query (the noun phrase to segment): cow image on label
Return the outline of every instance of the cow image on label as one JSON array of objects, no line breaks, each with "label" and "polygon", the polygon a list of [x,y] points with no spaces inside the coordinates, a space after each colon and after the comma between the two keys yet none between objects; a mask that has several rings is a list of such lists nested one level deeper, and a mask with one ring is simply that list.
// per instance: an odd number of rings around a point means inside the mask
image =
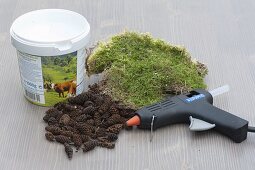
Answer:
[{"label": "cow image on label", "polygon": [[76,93],[76,81],[72,80],[70,81],[59,83],[55,83],[57,84],[52,83],[52,87],[59,95],[60,98],[62,94],[63,99],[65,97],[64,94],[65,91],[69,92],[67,94],[68,97],[74,96]]}]

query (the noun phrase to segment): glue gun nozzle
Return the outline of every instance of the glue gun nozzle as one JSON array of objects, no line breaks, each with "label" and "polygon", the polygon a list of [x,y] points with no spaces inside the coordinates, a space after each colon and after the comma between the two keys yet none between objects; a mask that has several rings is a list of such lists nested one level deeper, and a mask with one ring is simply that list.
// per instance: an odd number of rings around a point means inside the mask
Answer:
[{"label": "glue gun nozzle", "polygon": [[140,125],[140,117],[136,115],[136,116],[133,117],[126,122],[126,125],[129,126],[133,126]]}]

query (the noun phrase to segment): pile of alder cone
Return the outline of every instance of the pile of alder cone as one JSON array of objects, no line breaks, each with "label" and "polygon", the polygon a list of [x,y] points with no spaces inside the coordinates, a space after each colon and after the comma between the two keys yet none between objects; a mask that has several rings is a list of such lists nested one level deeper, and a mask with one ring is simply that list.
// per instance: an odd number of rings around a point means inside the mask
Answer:
[{"label": "pile of alder cone", "polygon": [[96,146],[112,149],[115,147],[115,143],[118,138],[119,132],[123,129],[129,130],[130,128],[125,126],[125,122],[130,118],[134,116],[135,112],[134,110],[125,106],[118,102],[112,100],[111,97],[101,92],[98,85],[94,84],[95,85],[90,86],[88,91],[73,97],[68,98],[67,102],[62,102],[58,103],[52,108],[46,111],[46,115],[42,119],[49,125],[45,127],[46,132],[45,136],[47,140],[53,142],[57,142],[63,144],[66,154],[70,160],[73,156],[73,148],[76,148],[77,152],[82,149],[84,153],[93,150]]}]

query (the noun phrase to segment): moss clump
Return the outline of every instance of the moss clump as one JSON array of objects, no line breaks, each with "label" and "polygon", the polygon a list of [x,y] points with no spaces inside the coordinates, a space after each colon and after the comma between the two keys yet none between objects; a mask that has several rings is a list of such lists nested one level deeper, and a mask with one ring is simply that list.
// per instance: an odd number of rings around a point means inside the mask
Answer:
[{"label": "moss clump", "polygon": [[207,69],[205,65],[191,59],[190,54],[183,47],[171,45],[162,40],[153,38],[148,34],[143,34],[132,32],[126,32],[113,36],[107,43],[100,42],[88,58],[87,61],[87,70],[89,75],[105,72],[104,84],[103,87],[105,92],[111,95],[114,99],[119,100],[135,108],[137,108],[160,101],[166,93],[177,94],[185,92],[197,88],[206,88],[203,78],[207,73]]}]

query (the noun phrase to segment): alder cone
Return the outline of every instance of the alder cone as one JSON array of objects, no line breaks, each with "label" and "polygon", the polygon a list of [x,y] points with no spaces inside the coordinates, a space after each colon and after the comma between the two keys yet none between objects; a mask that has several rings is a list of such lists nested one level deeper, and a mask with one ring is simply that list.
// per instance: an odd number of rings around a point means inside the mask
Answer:
[{"label": "alder cone", "polygon": [[49,125],[54,125],[58,123],[57,119],[53,117],[50,117],[48,121],[48,125],[51,126]]},{"label": "alder cone", "polygon": [[98,146],[110,149],[114,149],[115,148],[115,144],[110,142],[98,142]]},{"label": "alder cone", "polygon": [[92,106],[90,106],[86,107],[85,109],[83,109],[82,113],[88,115],[93,115],[96,109],[96,108]]},{"label": "alder cone", "polygon": [[60,113],[62,113],[60,111],[55,108],[51,108],[45,112],[47,114],[45,115],[50,115],[51,117],[55,117],[56,116]]},{"label": "alder cone", "polygon": [[73,155],[73,150],[71,146],[67,143],[64,143],[64,145],[65,151],[69,159],[72,159]]},{"label": "alder cone", "polygon": [[93,93],[89,92],[85,92],[85,93],[80,94],[75,97],[72,97],[68,98],[68,102],[72,104],[84,105],[82,104],[86,103],[84,102],[93,99]]},{"label": "alder cone", "polygon": [[97,142],[90,140],[92,141],[85,142],[84,145],[83,152],[87,152],[94,149],[97,145]]},{"label": "alder cone", "polygon": [[94,95],[94,101],[95,105],[99,106],[103,104],[104,103],[104,99],[102,95],[98,94]]},{"label": "alder cone", "polygon": [[85,108],[89,106],[94,106],[94,103],[91,101],[86,101],[83,105],[84,109]]},{"label": "alder cone", "polygon": [[93,133],[94,131],[94,126],[91,126],[91,125],[87,123],[82,123],[84,124],[78,124],[77,127],[78,131],[79,130],[81,134],[89,135]]},{"label": "alder cone", "polygon": [[50,125],[52,126],[46,126],[45,129],[46,131],[50,132],[54,135],[59,135],[61,131],[61,128],[57,127],[58,126],[54,126]]},{"label": "alder cone", "polygon": [[66,131],[70,131],[74,133],[78,133],[78,130],[77,129],[73,127],[68,125],[69,126],[65,126],[61,127],[61,130]]},{"label": "alder cone", "polygon": [[78,134],[74,134],[73,137],[73,141],[75,146],[78,148],[82,145],[83,142],[81,136]]},{"label": "alder cone", "polygon": [[89,136],[87,135],[80,135],[83,143],[84,143],[90,140]]},{"label": "alder cone", "polygon": [[77,117],[76,116],[76,121],[79,122],[85,122],[87,120],[88,116],[85,114],[83,114],[81,115]]},{"label": "alder cone", "polygon": [[60,103],[56,103],[53,107],[58,110],[61,111],[62,111],[65,104],[64,102],[58,102]]},{"label": "alder cone", "polygon": [[108,127],[115,124],[123,123],[123,120],[121,116],[117,114],[113,114],[115,115],[110,116],[105,123],[104,123],[106,127]]},{"label": "alder cone", "polygon": [[75,119],[79,116],[83,114],[82,111],[83,110],[74,110],[70,112],[69,113],[70,117],[74,119]]},{"label": "alder cone", "polygon": [[101,91],[98,84],[96,83],[92,85],[89,85],[89,90],[92,92],[96,93],[100,93]]},{"label": "alder cone", "polygon": [[94,115],[94,122],[96,127],[98,127],[101,123],[101,116],[99,112],[96,112]]},{"label": "alder cone", "polygon": [[101,119],[106,120],[111,116],[107,111],[106,113],[104,113],[102,114]]},{"label": "alder cone", "polygon": [[118,139],[118,135],[114,133],[108,133],[107,135],[107,139],[112,142],[117,140]]},{"label": "alder cone", "polygon": [[49,141],[54,141],[55,139],[54,135],[50,132],[46,132],[45,135],[46,139]]},{"label": "alder cone", "polygon": [[120,112],[119,111],[115,106],[111,106],[109,109],[109,111],[112,115],[115,114],[119,114]]},{"label": "alder cone", "polygon": [[47,122],[48,122],[51,117],[52,117],[56,118],[58,115],[62,113],[63,112],[61,112],[55,108],[53,108],[49,109],[47,112],[46,110],[46,114],[43,118],[44,121]]},{"label": "alder cone", "polygon": [[120,113],[124,115],[120,115],[126,118],[133,118],[131,117],[135,116],[135,110],[131,109],[124,109],[123,112]]},{"label": "alder cone", "polygon": [[77,126],[78,123],[76,121],[72,119],[71,118],[68,124],[69,126],[73,127]]},{"label": "alder cone", "polygon": [[71,142],[70,138],[63,135],[57,135],[56,137],[55,135],[55,140],[60,143],[64,144],[65,143],[71,143]]},{"label": "alder cone", "polygon": [[47,124],[48,122],[48,120],[52,117],[50,115],[46,114],[43,118],[43,119]]},{"label": "alder cone", "polygon": [[80,105],[74,105],[76,108],[76,110],[80,110],[80,111],[84,109],[84,107]]},{"label": "alder cone", "polygon": [[56,116],[56,119],[59,123],[60,118],[64,115],[64,113],[60,113],[60,114]]},{"label": "alder cone", "polygon": [[71,119],[69,115],[67,114],[65,114],[60,118],[59,123],[59,124],[64,125],[68,125]]},{"label": "alder cone", "polygon": [[60,133],[60,135],[61,135],[72,138],[74,133],[71,131],[63,131],[63,129]]},{"label": "alder cone", "polygon": [[68,104],[70,103],[65,103],[63,106],[63,107],[62,111],[65,112],[69,112],[77,110],[77,107],[74,105]]},{"label": "alder cone", "polygon": [[97,137],[101,137],[106,135],[106,129],[104,128],[98,128],[95,133]]},{"label": "alder cone", "polygon": [[87,119],[87,123],[92,126],[94,126],[95,122],[93,119],[89,119],[88,121]]},{"label": "alder cone", "polygon": [[102,104],[99,108],[99,113],[104,113],[108,111],[109,109],[109,105],[104,103],[105,104]]},{"label": "alder cone", "polygon": [[108,128],[107,127],[107,132],[118,134],[123,128],[123,124],[117,124],[113,125]]}]

